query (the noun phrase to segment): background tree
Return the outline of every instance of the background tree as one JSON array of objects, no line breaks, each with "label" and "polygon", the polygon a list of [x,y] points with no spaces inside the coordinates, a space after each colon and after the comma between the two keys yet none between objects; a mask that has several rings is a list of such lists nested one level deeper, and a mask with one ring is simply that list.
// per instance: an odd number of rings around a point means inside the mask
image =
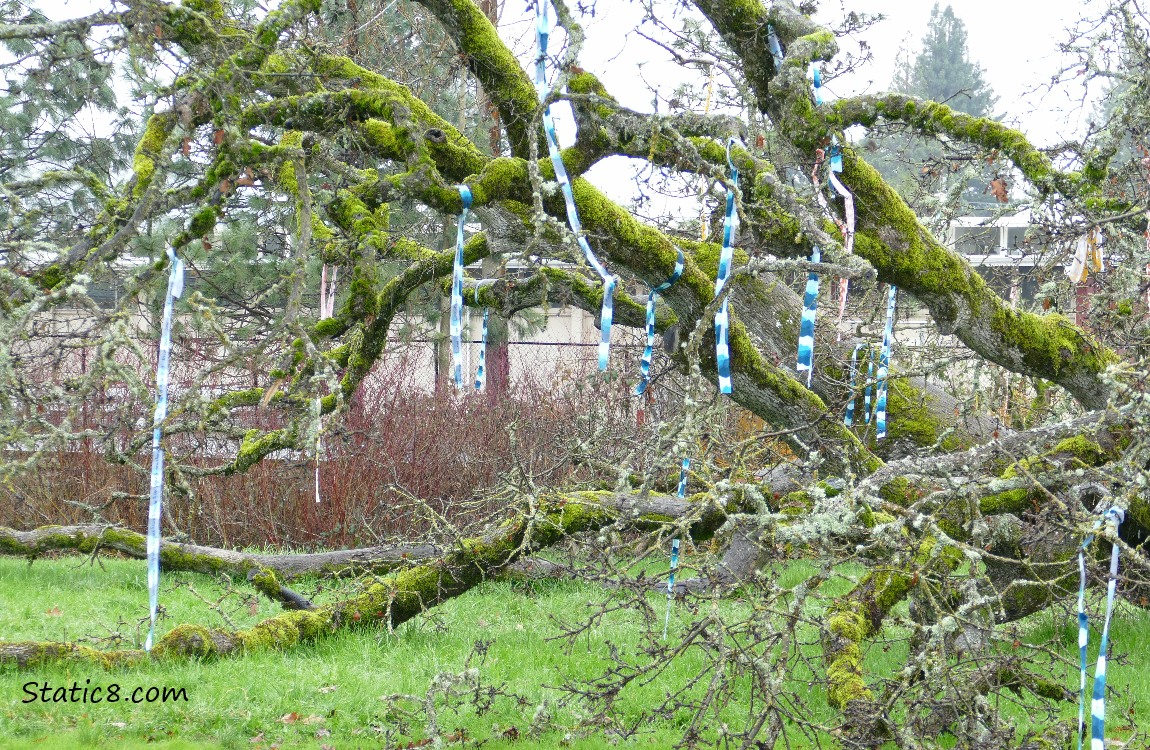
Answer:
[{"label": "background tree", "polygon": [[[946,104],[953,109],[975,117],[992,117],[997,98],[984,79],[981,65],[970,59],[965,25],[949,4],[942,10],[937,2],[933,7],[927,29],[920,42],[920,49],[912,58],[909,49],[901,50],[890,87],[892,91]],[[872,138],[872,147],[878,149],[873,162],[883,175],[905,195],[913,196],[927,188],[936,195],[946,195],[954,183],[950,175],[970,165],[971,157],[961,144],[943,144],[897,128],[895,133]],[[984,211],[996,202],[987,188],[995,173],[975,168],[976,175],[963,174],[957,178],[966,183],[959,207],[963,210]]]}]

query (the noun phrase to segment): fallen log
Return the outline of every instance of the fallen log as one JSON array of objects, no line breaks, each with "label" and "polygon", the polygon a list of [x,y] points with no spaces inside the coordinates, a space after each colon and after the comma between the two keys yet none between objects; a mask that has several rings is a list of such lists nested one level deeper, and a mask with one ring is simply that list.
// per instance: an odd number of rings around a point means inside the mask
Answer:
[{"label": "fallen log", "polygon": [[[397,627],[426,609],[461,594],[501,572],[508,565],[572,534],[593,531],[618,520],[660,523],[684,518],[691,509],[696,513],[690,531],[700,539],[714,532],[727,513],[723,508],[675,498],[644,497],[601,492],[577,492],[541,498],[530,512],[516,514],[482,536],[461,540],[436,558],[393,572],[349,598],[320,607],[303,608],[278,614],[246,630],[211,629],[197,624],[178,625],[160,638],[150,654],[138,649],[102,651],[72,643],[38,642],[0,642],[0,665],[13,664],[23,670],[54,662],[75,661],[109,667],[140,663],[152,659],[228,657],[252,650],[283,649],[322,639],[342,629]],[[23,549],[58,549],[65,539],[83,539],[83,546],[69,548],[95,550],[100,534],[52,535],[52,526],[36,532],[10,532],[2,538],[22,541]],[[3,551],[16,550],[16,541],[0,542]],[[123,544],[142,537],[111,535]],[[265,586],[275,577],[266,570],[261,576]],[[218,554],[203,558],[218,565]],[[261,574],[256,573],[252,583],[260,583]],[[220,572],[219,566],[202,572]],[[129,555],[139,551],[132,544]]]}]

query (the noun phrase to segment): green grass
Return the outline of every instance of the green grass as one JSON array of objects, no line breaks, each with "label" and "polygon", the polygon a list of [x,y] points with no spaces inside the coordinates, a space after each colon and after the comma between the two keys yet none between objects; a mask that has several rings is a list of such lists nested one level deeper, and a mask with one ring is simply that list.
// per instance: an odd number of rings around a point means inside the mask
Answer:
[{"label": "green grass", "polygon": [[[389,737],[401,745],[424,738],[424,726],[416,720],[403,732],[396,713],[381,696],[400,693],[423,696],[437,674],[478,667],[484,683],[524,696],[524,704],[501,697],[481,716],[469,705],[456,712],[440,708],[440,726],[445,732],[463,728],[469,737],[492,738],[486,748],[554,748],[570,734],[570,748],[599,748],[608,744],[602,733],[580,728],[580,707],[559,705],[564,679],[595,676],[608,664],[608,642],[630,653],[640,644],[641,621],[633,612],[615,612],[603,619],[568,654],[554,637],[560,632],[553,616],[576,622],[605,595],[602,587],[566,580],[529,585],[492,581],[397,629],[394,634],[341,633],[310,646],[208,662],[163,663],[109,672],[74,664],[19,672],[11,667],[0,669],[0,744],[5,748],[202,748],[235,750],[239,748],[380,748]],[[0,557],[0,640],[102,638],[119,631],[128,647],[138,645],[147,613],[143,562],[110,559],[95,565],[80,557],[28,563]],[[1112,716],[1132,709],[1145,714],[1150,693],[1150,620],[1145,612],[1123,607],[1114,620],[1113,639],[1121,651],[1130,653],[1130,663],[1112,666],[1109,675],[1125,699],[1114,706]],[[185,688],[187,702],[142,704],[23,703],[23,684],[85,685],[120,685],[122,695],[138,687]],[[214,602],[227,592],[215,580],[195,574],[168,574],[160,600],[169,613],[161,630],[186,621],[222,626],[224,621],[188,589],[190,583],[202,598]],[[696,650],[675,661],[656,681],[627,689],[614,712],[621,721],[634,721],[670,687],[692,679],[705,664]],[[655,718],[636,738],[619,743],[626,747],[669,747],[680,739],[688,716]],[[1058,636],[1068,655],[1075,653],[1076,633],[1070,624],[1041,613],[1022,625],[1028,642]],[[223,609],[238,627],[248,626],[280,610],[270,602],[233,596]],[[890,675],[906,655],[906,642],[897,639],[868,649],[865,666],[873,674]],[[535,736],[526,735],[534,713],[545,701],[554,717],[550,727]],[[814,569],[800,561],[781,572],[779,582],[794,586]],[[816,719],[833,719],[816,684],[806,697]],[[672,637],[690,616],[679,604],[671,628]],[[730,615],[748,608],[746,601],[722,604]],[[729,716],[745,716],[747,705],[730,705]],[[315,595],[320,602],[339,595],[329,587]],[[500,735],[511,726],[521,734],[515,742]],[[1077,672],[1066,671],[1067,686],[1077,686]],[[477,640],[486,643],[485,657],[474,653]],[[793,747],[807,747],[801,738],[791,737]],[[311,595],[315,581],[300,586]]]}]

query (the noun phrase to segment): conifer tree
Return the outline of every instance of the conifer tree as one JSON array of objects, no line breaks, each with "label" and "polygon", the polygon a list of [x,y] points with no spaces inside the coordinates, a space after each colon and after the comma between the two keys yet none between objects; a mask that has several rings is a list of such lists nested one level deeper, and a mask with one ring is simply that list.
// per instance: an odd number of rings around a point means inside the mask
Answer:
[{"label": "conifer tree", "polygon": [[[984,78],[982,66],[969,58],[966,26],[949,4],[942,10],[936,2],[918,53],[912,57],[904,49],[891,82],[891,90],[928,100],[947,103],[952,109],[977,117],[992,117],[997,98]],[[996,174],[984,170],[958,178],[967,185],[945,179],[971,161],[971,155],[960,154],[924,136],[899,133],[876,137],[871,144],[878,152],[877,164],[883,175],[916,204],[914,193],[926,187],[936,195],[961,197],[961,203],[954,208],[963,211],[977,210],[995,201],[986,188]]]}]

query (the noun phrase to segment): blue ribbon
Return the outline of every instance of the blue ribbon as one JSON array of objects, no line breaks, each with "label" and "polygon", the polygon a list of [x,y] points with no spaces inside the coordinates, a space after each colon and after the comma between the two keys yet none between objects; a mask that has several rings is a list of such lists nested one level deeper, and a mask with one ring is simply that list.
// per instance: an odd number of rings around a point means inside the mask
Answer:
[{"label": "blue ribbon", "polygon": [[[853,426],[859,374],[858,355],[861,350],[868,350],[867,358],[870,362],[869,344],[857,344],[852,352],[849,371],[850,375],[849,382],[851,394],[847,404],[844,419],[844,426]],[[867,403],[864,408],[868,412],[866,417],[869,422],[869,391],[870,387],[869,380],[866,386],[867,396]]]},{"label": "blue ribbon", "polygon": [[667,586],[667,601],[663,639],[666,640],[674,592],[675,572],[678,564],[679,550],[680,543],[678,537],[672,540],[669,578]]},{"label": "blue ribbon", "polygon": [[679,550],[680,543],[678,538],[672,539],[672,545],[670,561],[670,571],[667,589],[668,595],[673,595],[675,576],[675,572],[678,564]]},{"label": "blue ribbon", "polygon": [[[569,225],[588,263],[603,280],[603,300],[601,310],[601,338],[598,351],[598,369],[605,372],[608,365],[610,338],[613,314],[613,297],[617,280],[599,261],[583,234],[573,195],[571,183],[560,152],[550,105],[546,105],[543,114],[543,123],[550,157],[558,183],[564,197]],[[550,91],[546,79],[546,57],[549,34],[548,4],[543,0],[539,0],[537,7],[537,21],[536,26],[538,49],[538,56],[536,60],[536,86],[540,101],[545,101]]]},{"label": "blue ribbon", "polygon": [[821,106],[824,102],[823,95],[821,89],[822,84],[820,67],[815,63],[810,63],[810,74],[813,85],[813,92],[815,104]]},{"label": "blue ribbon", "polygon": [[450,313],[450,332],[452,348],[453,378],[457,388],[463,388],[462,361],[462,315],[463,301],[462,297],[464,268],[464,229],[469,208],[472,204],[472,195],[468,187],[460,184],[457,188],[463,203],[457,226],[457,239],[453,270]]},{"label": "blue ribbon", "polygon": [[887,314],[885,323],[883,340],[879,359],[876,404],[876,438],[886,438],[887,430],[886,426],[888,385],[887,381],[893,335],[893,326],[896,308],[897,288],[890,284],[888,292]]},{"label": "blue ribbon", "polygon": [[485,307],[483,311],[482,328],[475,384],[475,391],[482,391],[485,386],[486,380],[485,355],[488,337],[489,308]]},{"label": "blue ribbon", "polygon": [[1094,532],[1104,523],[1111,527],[1114,539],[1107,588],[1106,608],[1093,686],[1091,708],[1091,750],[1105,750],[1106,667],[1110,624],[1115,596],[1119,560],[1118,527],[1124,520],[1124,510],[1112,506],[1096,524],[1081,545],[1079,551],[1080,588],[1078,598],[1078,613],[1080,664],[1080,686],[1077,748],[1081,750],[1085,727],[1085,690],[1087,675],[1088,620],[1085,608],[1086,568],[1085,563],[1085,552],[1094,539]]},{"label": "blue ribbon", "polygon": [[[813,350],[819,288],[819,275],[812,270],[808,275],[804,297],[804,308],[802,312],[798,345],[797,371],[807,373],[806,383],[810,388],[813,372]],[[821,259],[821,252],[817,245],[812,248],[811,263],[819,263]]]},{"label": "blue ribbon", "polygon": [[[733,244],[738,227],[738,216],[735,207],[735,187],[738,181],[738,170],[731,158],[731,147],[737,142],[735,138],[729,138],[726,150],[727,161],[730,171],[730,184],[727,189],[723,241],[719,262],[714,294],[718,298],[729,278],[733,256]],[[715,319],[716,359],[720,392],[724,394],[731,394],[732,388],[728,339],[729,319],[729,298],[724,298]]]},{"label": "blue ribbon", "polygon": [[778,38],[772,25],[768,23],[768,46],[774,63],[776,75],[780,72],[783,64],[784,53]]},{"label": "blue ribbon", "polygon": [[832,142],[829,153],[830,167],[832,173],[842,173],[844,169],[843,154],[842,148],[838,141],[837,136],[832,136]]},{"label": "blue ribbon", "polygon": [[150,651],[153,645],[158,607],[162,506],[164,483],[164,450],[161,444],[163,423],[167,415],[169,369],[172,321],[174,301],[183,294],[184,264],[170,245],[167,249],[169,265],[169,275],[162,319],[156,379],[157,385],[157,397],[153,423],[152,464],[150,478],[149,510],[146,543],[147,569],[147,582],[149,593],[150,624],[144,650]]},{"label": "blue ribbon", "polygon": [[[666,640],[668,626],[674,592],[675,572],[678,564],[679,546],[679,538],[674,538],[672,542],[669,579],[667,587],[667,603],[663,639]],[[677,493],[678,498],[685,498],[690,464],[690,458],[682,458],[680,477]]]},{"label": "blue ribbon", "polygon": [[864,391],[864,401],[865,423],[869,424],[872,417],[871,403],[872,405],[872,384],[874,383],[875,369],[875,360],[872,349],[868,358],[867,379]]},{"label": "blue ribbon", "polygon": [[659,293],[668,290],[680,277],[685,267],[685,259],[682,250],[678,249],[676,263],[671,276],[658,286],[650,290],[647,302],[646,313],[646,344],[641,360],[641,379],[636,388],[636,395],[642,395],[646,390],[650,381],[650,367],[652,359],[655,334],[655,321],[656,300]]}]

